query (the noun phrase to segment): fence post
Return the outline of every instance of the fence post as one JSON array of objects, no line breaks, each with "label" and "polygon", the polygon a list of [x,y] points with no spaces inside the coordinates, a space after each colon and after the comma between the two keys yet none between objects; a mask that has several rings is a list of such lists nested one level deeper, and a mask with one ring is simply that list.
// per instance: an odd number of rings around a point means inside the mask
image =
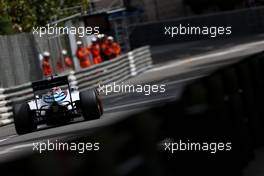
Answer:
[{"label": "fence post", "polygon": [[133,52],[129,52],[128,54],[128,58],[130,65],[131,72],[131,76],[136,76],[137,75],[137,71],[134,58]]},{"label": "fence post", "polygon": [[78,83],[76,78],[75,73],[74,71],[71,71],[68,77],[70,87],[73,88],[78,88]]},{"label": "fence post", "polygon": [[0,88],[0,94],[3,94],[5,90],[6,89]]}]

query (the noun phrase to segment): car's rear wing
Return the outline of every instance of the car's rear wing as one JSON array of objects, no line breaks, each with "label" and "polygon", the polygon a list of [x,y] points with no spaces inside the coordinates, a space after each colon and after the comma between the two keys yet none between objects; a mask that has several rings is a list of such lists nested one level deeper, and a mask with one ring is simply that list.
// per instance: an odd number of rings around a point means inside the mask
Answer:
[{"label": "car's rear wing", "polygon": [[37,91],[48,89],[50,89],[54,87],[62,86],[67,85],[68,87],[69,83],[68,78],[67,76],[62,76],[60,77],[55,77],[45,80],[37,81],[32,83],[32,87],[34,92]]}]

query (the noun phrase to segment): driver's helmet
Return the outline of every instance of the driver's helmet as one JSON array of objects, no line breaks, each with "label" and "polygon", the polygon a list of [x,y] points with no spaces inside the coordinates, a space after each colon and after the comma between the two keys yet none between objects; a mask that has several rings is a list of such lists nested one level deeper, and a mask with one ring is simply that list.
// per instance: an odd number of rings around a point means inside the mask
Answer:
[{"label": "driver's helmet", "polygon": [[46,96],[44,96],[44,102],[49,103],[57,102],[58,103],[62,102],[67,96],[66,92],[62,91],[60,87],[53,87],[55,88],[51,88]]}]

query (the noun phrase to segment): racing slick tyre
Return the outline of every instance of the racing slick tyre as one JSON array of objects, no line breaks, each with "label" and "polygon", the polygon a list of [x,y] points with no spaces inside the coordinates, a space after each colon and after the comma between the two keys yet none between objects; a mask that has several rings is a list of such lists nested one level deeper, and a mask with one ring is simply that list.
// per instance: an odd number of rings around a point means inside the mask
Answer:
[{"label": "racing slick tyre", "polygon": [[37,126],[34,122],[30,112],[30,108],[28,104],[27,103],[23,103],[21,104],[17,104],[13,107],[13,111],[14,121],[16,131],[19,135],[29,133],[34,131],[35,129],[36,131]]},{"label": "racing slick tyre", "polygon": [[88,120],[92,120],[99,119],[102,114],[103,114],[103,110],[101,100],[100,100],[98,92],[95,90],[88,90],[80,93],[80,104],[84,119],[87,121]]}]

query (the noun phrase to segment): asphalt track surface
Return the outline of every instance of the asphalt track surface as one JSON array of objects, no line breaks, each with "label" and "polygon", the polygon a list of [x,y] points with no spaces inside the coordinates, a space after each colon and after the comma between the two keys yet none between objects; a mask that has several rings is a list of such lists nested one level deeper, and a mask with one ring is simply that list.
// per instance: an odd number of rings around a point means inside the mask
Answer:
[{"label": "asphalt track surface", "polygon": [[173,61],[154,66],[151,70],[128,81],[127,84],[144,84],[148,83],[155,84],[166,84],[166,93],[158,94],[152,94],[148,96],[144,95],[141,93],[128,93],[114,94],[107,96],[103,96],[103,103],[105,112],[101,119],[87,122],[78,121],[74,123],[59,127],[46,129],[24,135],[18,136],[14,129],[14,125],[10,125],[0,128],[0,163],[26,154],[28,152],[32,152],[33,142],[36,142],[50,140],[65,140],[74,138],[92,132],[94,129],[103,127],[116,122],[128,116],[153,106],[176,100],[181,97],[181,93],[185,85],[192,81],[208,74],[216,69],[238,61],[248,55],[264,50],[264,41],[261,40],[250,43],[246,42],[243,44],[233,46],[225,47],[199,55],[183,58],[181,60]]}]

